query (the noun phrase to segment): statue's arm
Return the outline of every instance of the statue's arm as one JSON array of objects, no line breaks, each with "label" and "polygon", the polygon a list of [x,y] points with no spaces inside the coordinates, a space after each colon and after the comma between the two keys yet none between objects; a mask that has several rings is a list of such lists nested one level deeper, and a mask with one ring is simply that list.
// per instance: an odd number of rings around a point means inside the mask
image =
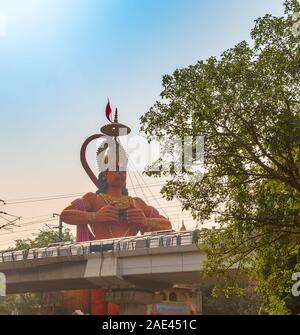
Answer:
[{"label": "statue's arm", "polygon": [[141,233],[149,232],[153,231],[168,230],[172,229],[172,227],[171,222],[167,219],[161,216],[162,217],[156,218],[147,218],[147,225],[141,229]]},{"label": "statue's arm", "polygon": [[74,200],[71,204],[71,205],[67,207],[62,211],[61,216],[62,220],[66,223],[76,225],[87,224],[92,223],[93,218],[94,214],[92,211],[94,198],[95,198],[96,194],[92,193],[86,193],[82,198]]},{"label": "statue's arm", "polygon": [[108,205],[103,202],[101,207],[97,202],[97,207],[101,208],[94,213],[94,208],[96,208],[95,203],[97,196],[95,193],[88,193],[81,198],[82,199],[77,199],[72,202],[70,206],[63,210],[61,216],[63,221],[69,224],[78,225],[90,224],[92,227],[94,224],[111,222],[113,223],[118,221],[118,210],[114,207],[112,203]]},{"label": "statue's arm", "polygon": [[159,213],[158,210],[153,207],[146,204],[142,199],[138,198],[134,198],[134,200],[138,202],[139,206],[142,210],[143,211],[146,218],[146,224],[142,226],[140,230],[142,234],[146,232],[156,231],[163,230],[168,230],[172,229],[172,225],[170,221]]}]

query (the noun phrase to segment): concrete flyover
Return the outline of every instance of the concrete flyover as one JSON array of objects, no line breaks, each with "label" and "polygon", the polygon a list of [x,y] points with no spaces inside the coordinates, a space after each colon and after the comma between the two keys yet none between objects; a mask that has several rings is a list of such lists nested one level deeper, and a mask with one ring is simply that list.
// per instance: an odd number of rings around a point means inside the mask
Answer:
[{"label": "concrete flyover", "polygon": [[205,252],[199,251],[195,244],[174,246],[138,249],[134,250],[101,252],[81,255],[61,256],[36,259],[27,259],[0,263],[0,272],[6,274],[7,294],[29,292],[50,291],[80,289],[97,287],[115,289],[144,289],[153,290],[171,287],[175,284],[196,284],[204,281],[199,272],[205,258]]}]

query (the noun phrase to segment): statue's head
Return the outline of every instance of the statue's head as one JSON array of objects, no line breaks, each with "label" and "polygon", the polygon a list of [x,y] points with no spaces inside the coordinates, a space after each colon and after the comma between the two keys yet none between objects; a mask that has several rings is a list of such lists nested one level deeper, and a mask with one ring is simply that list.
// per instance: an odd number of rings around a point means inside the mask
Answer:
[{"label": "statue's head", "polygon": [[106,193],[109,185],[116,187],[120,187],[122,190],[122,194],[124,195],[128,195],[128,190],[126,187],[126,171],[110,171],[106,171],[100,172],[98,178],[99,189],[98,189],[97,193]]},{"label": "statue's head", "polygon": [[97,193],[106,193],[108,186],[119,187],[122,191],[122,195],[128,195],[128,191],[126,187],[126,171],[128,160],[127,155],[123,147],[119,143],[116,145],[110,139],[108,143],[107,141],[97,150],[97,157],[98,167],[100,171],[98,178],[99,189]]}]

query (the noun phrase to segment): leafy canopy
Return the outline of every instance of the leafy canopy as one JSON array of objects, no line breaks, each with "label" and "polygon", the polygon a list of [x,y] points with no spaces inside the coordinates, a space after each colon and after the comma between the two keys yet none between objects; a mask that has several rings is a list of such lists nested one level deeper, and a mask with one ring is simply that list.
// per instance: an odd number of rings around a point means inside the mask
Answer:
[{"label": "leafy canopy", "polygon": [[[214,231],[202,229],[200,233],[201,242],[207,249],[207,260],[203,271],[208,275],[224,277],[227,269],[238,262],[240,271],[252,276],[255,280],[256,289],[263,298],[262,313],[300,313],[300,300],[291,296],[292,281],[291,276],[299,267],[300,208],[300,35],[294,33],[295,21],[294,14],[300,12],[300,6],[298,0],[288,0],[284,2],[285,14],[279,18],[268,14],[256,20],[251,33],[252,43],[241,42],[221,55],[175,71],[172,75],[164,75],[161,99],[141,117],[142,129],[151,141],[154,135],[159,138],[191,135],[195,136],[202,135],[205,142],[204,175],[201,182],[192,183],[185,178],[187,173],[184,169],[179,174],[174,168],[165,173],[162,168],[169,164],[163,156],[159,161],[160,171],[146,171],[150,175],[166,174],[170,178],[162,190],[163,195],[169,199],[176,197],[180,199],[184,209],[189,209],[195,218],[203,222],[216,213],[220,228]],[[227,281],[228,293],[231,287]]]}]

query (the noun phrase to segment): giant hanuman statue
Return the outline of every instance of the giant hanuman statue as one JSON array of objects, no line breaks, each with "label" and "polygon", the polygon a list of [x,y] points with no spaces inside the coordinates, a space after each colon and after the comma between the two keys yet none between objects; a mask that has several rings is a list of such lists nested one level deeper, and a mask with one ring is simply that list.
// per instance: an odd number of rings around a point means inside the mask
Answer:
[{"label": "giant hanuman statue", "polygon": [[[77,233],[76,238],[77,242],[93,240],[116,238],[128,236],[134,236],[139,232],[143,233],[146,232],[171,229],[171,223],[166,218],[159,214],[158,210],[144,202],[141,198],[129,196],[126,186],[126,173],[128,158],[126,153],[119,141],[119,136],[126,135],[130,132],[130,128],[118,122],[118,113],[116,109],[114,121],[110,121],[111,110],[109,102],[106,107],[106,115],[111,124],[106,125],[101,128],[101,133],[90,136],[84,143],[81,149],[81,160],[83,167],[98,189],[96,193],[91,192],[86,194],[81,198],[74,200],[71,205],[64,209],[61,215],[63,221],[69,224],[77,226]],[[118,314],[118,305],[105,302],[104,299],[105,290],[99,289],[94,289],[88,292],[91,303],[91,314],[107,314],[111,315]],[[85,155],[86,149],[89,143],[98,138],[105,140],[97,151],[97,161],[99,169],[99,174],[98,179],[93,173],[87,163]]]}]

